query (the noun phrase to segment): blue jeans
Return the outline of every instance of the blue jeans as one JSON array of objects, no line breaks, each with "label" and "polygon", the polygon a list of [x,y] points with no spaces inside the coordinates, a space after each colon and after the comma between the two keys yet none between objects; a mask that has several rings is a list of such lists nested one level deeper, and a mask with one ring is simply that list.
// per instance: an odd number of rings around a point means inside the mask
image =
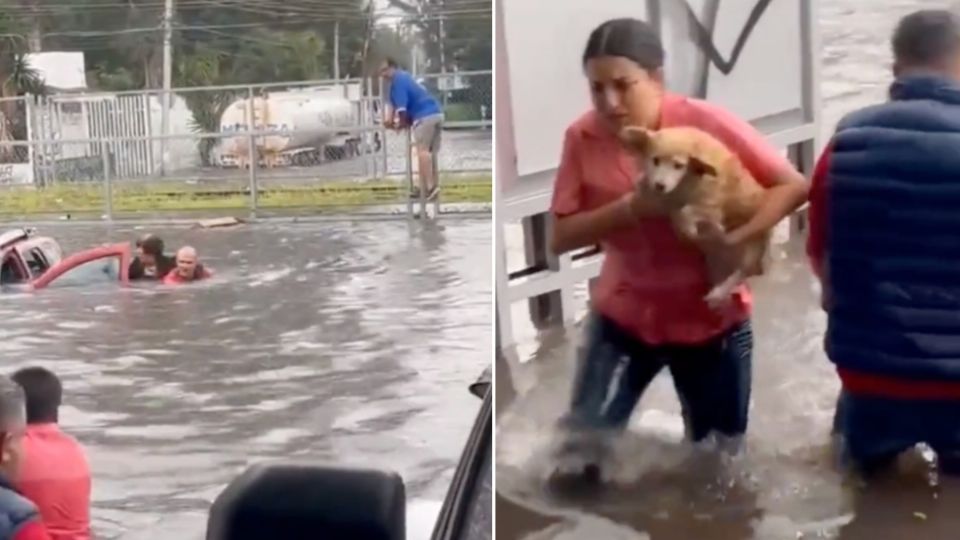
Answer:
[{"label": "blue jeans", "polygon": [[896,459],[898,455],[922,442],[928,444],[937,454],[939,464],[943,474],[960,475],[960,401],[918,400],[897,399],[853,394],[842,391],[838,399],[834,422],[834,431],[842,437],[842,458],[846,464],[866,474],[878,472]]},{"label": "blue jeans", "polygon": [[641,396],[657,374],[665,367],[670,370],[682,407],[688,437],[698,442],[714,432],[731,437],[743,435],[747,429],[751,381],[753,336],[749,321],[740,324],[725,334],[704,344],[650,346],[630,335],[604,316],[593,313],[586,329],[586,340],[575,379],[572,403],[566,422],[574,429],[619,430],[624,428]]}]

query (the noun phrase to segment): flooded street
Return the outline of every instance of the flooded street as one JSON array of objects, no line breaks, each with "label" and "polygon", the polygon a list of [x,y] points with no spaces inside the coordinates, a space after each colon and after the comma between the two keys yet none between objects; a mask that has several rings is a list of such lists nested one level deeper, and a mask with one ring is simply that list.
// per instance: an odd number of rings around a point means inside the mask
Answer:
[{"label": "flooded street", "polygon": [[[497,362],[497,538],[524,540],[571,540],[581,538],[624,540],[789,540],[806,539],[871,540],[921,538],[925,540],[955,539],[960,528],[960,482],[931,478],[930,465],[918,453],[903,460],[897,473],[865,489],[837,473],[829,435],[839,383],[822,350],[825,317],[819,307],[819,291],[803,254],[802,238],[782,246],[780,257],[768,275],[752,283],[755,291],[753,393],[747,448],[743,455],[723,462],[711,454],[698,453],[681,441],[683,431],[676,395],[668,375],[662,373],[642,399],[611,466],[612,484],[602,489],[559,490],[544,481],[557,465],[548,452],[555,435],[552,425],[568,406],[578,329],[552,331],[538,336],[530,325],[525,303],[514,305],[516,332],[520,344]],[[861,0],[819,2],[823,48],[823,135],[828,136],[838,119],[850,109],[883,100],[890,78],[889,34],[898,18],[920,7],[945,7],[942,1],[875,0],[866,11]],[[511,262],[523,260],[522,235],[518,226],[509,236]],[[578,320],[585,312],[585,289],[577,294],[584,303]]]},{"label": "flooded street", "polygon": [[189,242],[216,274],[210,281],[173,290],[153,286],[52,289],[32,294],[9,294],[0,305],[0,349],[6,370],[36,363],[49,367],[62,378],[66,393],[60,423],[86,446],[91,461],[94,485],[93,521],[97,538],[150,539],[203,539],[207,507],[224,485],[251,463],[264,460],[297,459],[393,468],[405,477],[408,500],[441,502],[480,404],[466,389],[489,364],[491,322],[490,219],[444,219],[441,226],[388,221],[265,224],[229,230],[193,230],[169,227],[144,229],[80,225],[43,227],[40,232],[58,238],[67,253],[109,241],[130,241],[147,230],[161,234],[170,250]]}]

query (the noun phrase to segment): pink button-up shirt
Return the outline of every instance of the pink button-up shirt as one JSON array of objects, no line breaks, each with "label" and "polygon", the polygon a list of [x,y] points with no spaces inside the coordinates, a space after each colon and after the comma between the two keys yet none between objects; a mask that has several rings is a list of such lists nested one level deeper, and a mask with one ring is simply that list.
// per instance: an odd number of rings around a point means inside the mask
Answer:
[{"label": "pink button-up shirt", "polygon": [[[591,292],[592,307],[648,345],[702,343],[718,336],[750,315],[751,297],[745,284],[738,289],[731,304],[719,311],[711,310],[702,299],[710,288],[704,258],[697,248],[679,240],[667,218],[644,219],[638,227],[616,232],[602,242],[605,258],[599,278]],[[590,110],[567,128],[561,161],[554,188],[552,212],[559,217],[595,209],[614,201],[631,191],[638,172],[635,159],[626,152],[615,135],[605,128],[596,112]],[[691,126],[706,131],[727,145],[762,185],[769,186],[774,178],[793,168],[784,156],[748,123],[719,107],[703,101],[667,93],[661,107],[661,127]]]}]

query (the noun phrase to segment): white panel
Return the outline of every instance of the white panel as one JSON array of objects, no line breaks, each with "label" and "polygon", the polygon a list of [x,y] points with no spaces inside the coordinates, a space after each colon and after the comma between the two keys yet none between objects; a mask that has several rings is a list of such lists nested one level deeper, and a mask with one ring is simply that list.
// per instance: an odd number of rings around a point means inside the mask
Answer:
[{"label": "white panel", "polygon": [[510,91],[512,95],[513,121],[517,146],[517,168],[520,176],[555,168],[558,162],[565,128],[588,108],[589,102],[588,88],[580,64],[583,48],[589,34],[597,25],[610,18],[627,16],[645,18],[645,3],[637,0],[510,0],[502,3],[509,61]]},{"label": "white panel", "polygon": [[[667,51],[666,78],[671,89],[685,94],[707,98],[731,110],[747,120],[754,120],[790,111],[801,111],[803,106],[803,61],[801,3],[808,0],[772,0],[753,29],[731,73],[726,76],[710,63],[696,41],[692,39],[685,5],[689,5],[702,25],[713,31],[713,41],[722,58],[729,59],[751,11],[764,0],[659,0],[660,19],[659,25]],[[582,49],[591,30],[606,19],[617,17],[646,18],[647,2],[640,0],[513,0],[502,3],[512,110],[512,121],[516,142],[517,173],[522,177],[557,168],[565,128],[589,107],[589,96],[580,63]],[[778,124],[777,130],[799,127],[804,115],[795,114],[797,126]]]},{"label": "white panel", "polygon": [[[751,120],[795,109],[801,109],[803,102],[800,9],[800,0],[774,0],[764,13],[748,39],[741,55],[731,74],[727,76],[711,66],[707,98],[721,104],[746,119]],[[721,9],[718,14],[715,41],[722,55],[729,58],[735,42],[749,14],[749,8],[740,10]],[[720,5],[741,3],[752,7],[758,0],[727,0]]]}]

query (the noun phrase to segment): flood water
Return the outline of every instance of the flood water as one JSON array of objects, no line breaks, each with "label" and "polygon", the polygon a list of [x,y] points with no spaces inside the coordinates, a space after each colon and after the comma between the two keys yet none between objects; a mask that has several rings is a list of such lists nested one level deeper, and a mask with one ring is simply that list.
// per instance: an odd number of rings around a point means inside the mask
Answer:
[{"label": "flood water", "polygon": [[409,224],[403,220],[254,225],[230,230],[75,226],[43,227],[41,232],[57,237],[67,252],[110,241],[128,241],[148,230],[162,234],[171,249],[190,242],[217,275],[210,281],[175,289],[150,286],[129,288],[51,289],[32,294],[7,294],[0,306],[0,350],[6,370],[41,363],[61,376],[66,392],[61,424],[87,447],[94,478],[93,522],[97,538],[152,539],[203,539],[207,507],[224,485],[251,463],[267,460],[312,460],[397,469],[406,480],[408,499],[441,502],[480,404],[467,388],[491,362],[490,220],[444,219],[442,226]]},{"label": "flood water", "polygon": [[[696,454],[683,441],[677,398],[667,375],[660,376],[643,398],[611,466],[612,483],[599,490],[581,489],[556,490],[543,480],[557,465],[548,452],[556,434],[551,425],[568,408],[578,328],[537,335],[531,328],[517,329],[524,341],[497,361],[497,538],[532,540],[593,538],[619,540],[781,540],[812,539],[873,540],[919,538],[926,540],[955,539],[960,529],[960,483],[935,477],[921,453],[905,457],[895,474],[867,487],[846,478],[836,470],[829,434],[839,384],[822,348],[825,319],[819,308],[818,290],[802,252],[802,239],[787,243],[769,275],[755,282],[753,397],[747,448],[741,457],[723,462],[711,454]],[[859,0],[819,1],[823,47],[823,131],[826,136],[844,112],[883,99],[890,76],[889,35],[897,19],[916,8],[946,6],[941,1],[873,0],[867,4]],[[523,258],[520,231],[510,236],[511,257]],[[515,322],[524,324],[524,305],[514,309]]]}]

